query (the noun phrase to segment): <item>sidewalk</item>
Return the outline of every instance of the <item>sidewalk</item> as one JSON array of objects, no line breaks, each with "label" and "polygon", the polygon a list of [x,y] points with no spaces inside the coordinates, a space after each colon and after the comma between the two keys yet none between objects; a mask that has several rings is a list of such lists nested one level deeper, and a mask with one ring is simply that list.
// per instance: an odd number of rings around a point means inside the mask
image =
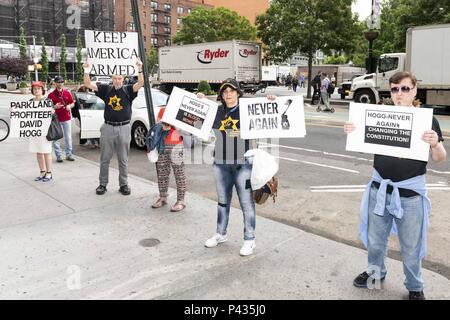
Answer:
[{"label": "sidewalk", "polygon": [[[408,295],[403,283],[402,263],[387,258],[389,273],[382,290],[365,290],[352,287],[353,278],[365,269],[367,256],[364,250],[328,240],[261,217],[257,219],[257,247],[254,256],[239,257],[243,234],[242,212],[232,208],[228,233],[229,241],[216,248],[204,248],[204,241],[214,233],[216,221],[216,203],[194,194],[187,194],[187,209],[179,213],[171,213],[167,206],[157,210],[150,209],[151,202],[157,197],[157,184],[132,176],[128,180],[132,191],[131,196],[122,196],[118,191],[118,171],[111,168],[108,192],[102,196],[97,196],[94,191],[98,184],[99,165],[78,157],[74,163],[53,163],[54,180],[47,183],[32,181],[38,172],[35,156],[28,152],[28,142],[16,139],[9,139],[0,144],[0,206],[2,210],[0,217],[0,243],[2,250],[2,262],[0,266],[0,299],[365,299],[403,299]],[[450,299],[450,280],[424,269],[425,293],[428,299]],[[156,238],[161,242],[153,247],[144,247],[139,244],[142,239]],[[175,191],[171,190],[170,202],[174,201]],[[148,170],[155,170],[153,164],[148,163]],[[81,284],[77,290],[77,278]]]}]

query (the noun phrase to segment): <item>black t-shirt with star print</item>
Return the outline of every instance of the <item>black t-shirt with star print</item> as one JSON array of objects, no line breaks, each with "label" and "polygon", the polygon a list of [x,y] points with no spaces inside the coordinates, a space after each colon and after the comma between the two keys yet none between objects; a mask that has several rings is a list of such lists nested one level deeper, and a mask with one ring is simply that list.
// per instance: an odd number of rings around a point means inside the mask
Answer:
[{"label": "black t-shirt with star print", "polygon": [[[406,180],[426,173],[427,162],[418,160],[401,158],[374,154],[374,163],[373,167],[377,170],[383,179],[389,179],[395,182]],[[444,141],[438,120],[433,116],[432,129],[438,134],[438,141]],[[410,197],[415,196],[418,194],[408,189],[401,189],[400,187],[399,192],[401,197]],[[392,187],[388,185],[387,190],[388,193],[392,193]],[[374,182],[373,184],[378,188],[379,184]]]},{"label": "black t-shirt with star print", "polygon": [[240,128],[239,105],[232,108],[228,108],[223,106],[219,106],[213,126],[213,130],[216,138],[214,153],[214,162],[217,164],[244,164],[245,160],[244,156],[245,152],[249,150],[250,145],[249,140],[240,139]]},{"label": "black t-shirt with star print", "polygon": [[132,108],[132,101],[137,97],[137,93],[133,91],[133,85],[125,85],[121,88],[117,90],[111,85],[97,84],[98,90],[95,94],[105,102],[105,106],[104,117],[105,121],[114,122],[121,122],[131,120]]}]

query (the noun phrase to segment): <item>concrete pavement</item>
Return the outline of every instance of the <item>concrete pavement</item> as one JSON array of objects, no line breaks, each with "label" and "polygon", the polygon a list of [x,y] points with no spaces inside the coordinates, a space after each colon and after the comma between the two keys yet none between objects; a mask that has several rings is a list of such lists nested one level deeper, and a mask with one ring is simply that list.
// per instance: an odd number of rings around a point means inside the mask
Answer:
[{"label": "concrete pavement", "polygon": [[[353,288],[352,279],[366,268],[367,255],[364,250],[338,243],[262,217],[257,218],[257,249],[251,257],[239,257],[243,234],[242,212],[232,207],[228,234],[230,240],[216,248],[204,248],[204,241],[214,233],[216,221],[216,203],[192,193],[187,194],[187,208],[179,213],[171,213],[167,206],[157,210],[150,209],[151,203],[158,195],[156,183],[130,175],[131,196],[122,196],[118,191],[118,171],[111,168],[108,192],[102,196],[97,196],[94,191],[98,184],[99,164],[77,157],[75,162],[53,163],[54,180],[47,183],[32,181],[39,172],[35,156],[28,152],[28,142],[20,139],[8,139],[0,144],[0,242],[2,250],[2,263],[0,267],[0,299],[364,299],[404,299],[408,293],[403,286],[402,262],[387,258],[388,274],[382,290],[369,290]],[[450,299],[450,280],[424,269],[425,293],[428,299]],[[143,239],[157,239],[158,245],[151,247],[141,246]],[[170,190],[170,202],[175,202],[176,190]],[[148,162],[148,170],[155,170],[154,165]]]}]

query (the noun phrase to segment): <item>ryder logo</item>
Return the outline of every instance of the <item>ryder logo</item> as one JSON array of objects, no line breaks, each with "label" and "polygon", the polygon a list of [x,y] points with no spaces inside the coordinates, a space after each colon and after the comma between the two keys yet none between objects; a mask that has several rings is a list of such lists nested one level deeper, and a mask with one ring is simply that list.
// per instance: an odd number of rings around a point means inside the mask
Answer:
[{"label": "ryder logo", "polygon": [[214,58],[227,58],[229,53],[229,50],[221,50],[220,48],[215,51],[212,51],[208,49],[197,52],[197,59],[200,63],[207,64],[211,63]]},{"label": "ryder logo", "polygon": [[249,49],[251,50],[247,49],[240,49],[239,51],[239,55],[242,57],[246,58],[251,55],[256,55],[257,53],[257,51],[255,50]]}]

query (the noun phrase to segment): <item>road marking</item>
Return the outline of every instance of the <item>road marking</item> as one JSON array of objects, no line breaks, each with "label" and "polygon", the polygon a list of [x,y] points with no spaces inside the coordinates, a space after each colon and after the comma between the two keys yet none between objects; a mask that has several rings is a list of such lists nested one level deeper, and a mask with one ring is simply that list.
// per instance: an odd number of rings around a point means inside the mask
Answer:
[{"label": "road marking", "polygon": [[332,166],[306,161],[295,159],[290,158],[282,157],[275,156],[276,158],[289,161],[302,163],[316,166],[328,168],[337,170],[342,171],[358,174],[361,173],[358,171]]}]

